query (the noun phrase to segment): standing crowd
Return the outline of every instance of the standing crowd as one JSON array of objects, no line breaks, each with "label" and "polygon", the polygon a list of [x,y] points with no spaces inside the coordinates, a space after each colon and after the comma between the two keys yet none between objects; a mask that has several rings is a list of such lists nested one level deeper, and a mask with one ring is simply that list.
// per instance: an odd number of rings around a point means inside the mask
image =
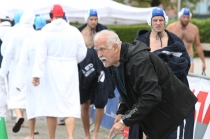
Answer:
[{"label": "standing crowd", "polygon": [[[115,32],[98,22],[98,12],[94,9],[89,9],[85,17],[86,23],[77,29],[69,24],[64,11],[60,5],[54,5],[49,14],[52,22],[47,24],[45,18],[30,11],[15,14],[14,19],[14,26],[12,26],[9,13],[6,11],[0,11],[0,36],[1,56],[0,60],[1,64],[0,71],[0,117],[6,117],[7,109],[11,110],[11,115],[17,116],[12,130],[16,133],[21,129],[25,120],[23,112],[25,108],[29,126],[29,136],[25,139],[34,139],[36,118],[41,117],[46,117],[47,126],[50,139],[55,139],[56,128],[57,124],[57,118],[61,119],[66,128],[68,135],[68,139],[74,139],[75,118],[81,118],[83,125],[85,135],[84,139],[101,139],[98,135],[100,126],[104,113],[104,108],[108,102],[108,98],[115,98],[114,91],[116,87],[120,95],[119,106],[114,124],[109,133],[109,139],[114,134],[122,134],[126,126],[129,126],[129,139],[143,139],[145,134],[147,139],[193,139],[195,106],[197,99],[189,88],[189,84],[187,78],[188,72],[193,72],[193,44],[195,45],[197,53],[203,62],[202,71],[206,70],[205,60],[199,37],[199,31],[197,27],[190,22],[191,14],[189,8],[183,8],[179,13],[179,21],[172,23],[165,29],[168,22],[168,18],[164,10],[160,8],[153,8],[147,21],[149,26],[151,26],[151,30],[140,30],[132,43],[123,43]],[[94,130],[92,136],[89,131],[90,121],[89,109],[92,104],[96,107],[94,126]]]}]

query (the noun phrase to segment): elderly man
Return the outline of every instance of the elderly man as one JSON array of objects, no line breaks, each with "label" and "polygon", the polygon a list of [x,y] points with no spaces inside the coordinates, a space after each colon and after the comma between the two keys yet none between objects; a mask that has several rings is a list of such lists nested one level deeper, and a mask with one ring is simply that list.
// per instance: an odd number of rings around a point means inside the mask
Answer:
[{"label": "elderly man", "polygon": [[187,8],[182,8],[178,15],[179,15],[180,20],[170,24],[167,28],[167,30],[172,32],[182,39],[184,43],[188,53],[190,57],[191,65],[189,72],[193,72],[194,70],[194,64],[193,59],[194,55],[193,44],[194,44],[197,53],[200,58],[201,58],[202,62],[202,70],[205,71],[206,67],[205,59],[204,55],[200,42],[199,30],[197,26],[191,23],[190,24],[190,19],[192,15],[189,9]]},{"label": "elderly man", "polygon": [[145,134],[152,139],[163,139],[168,137],[180,124],[194,106],[197,101],[197,99],[192,93],[187,86],[183,84],[180,80],[176,78],[172,72],[164,62],[157,56],[150,52],[150,48],[145,44],[140,41],[134,41],[132,44],[128,43],[121,43],[121,42],[117,34],[111,31],[105,30],[107,31],[102,31],[96,34],[94,38],[94,47],[97,52],[99,57],[106,67],[113,66],[113,77],[122,99],[117,113],[116,122],[110,131],[109,136],[110,138],[113,133],[118,134],[122,133],[126,126],[131,126],[135,124],[138,124]]}]

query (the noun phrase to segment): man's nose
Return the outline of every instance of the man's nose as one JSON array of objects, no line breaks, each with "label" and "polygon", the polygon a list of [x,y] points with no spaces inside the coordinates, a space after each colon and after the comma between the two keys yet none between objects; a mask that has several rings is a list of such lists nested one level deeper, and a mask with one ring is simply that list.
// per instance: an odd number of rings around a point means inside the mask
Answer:
[{"label": "man's nose", "polygon": [[97,54],[99,58],[102,57],[102,53],[99,51],[98,50]]},{"label": "man's nose", "polygon": [[92,23],[97,23],[97,21],[95,20],[93,20]]}]

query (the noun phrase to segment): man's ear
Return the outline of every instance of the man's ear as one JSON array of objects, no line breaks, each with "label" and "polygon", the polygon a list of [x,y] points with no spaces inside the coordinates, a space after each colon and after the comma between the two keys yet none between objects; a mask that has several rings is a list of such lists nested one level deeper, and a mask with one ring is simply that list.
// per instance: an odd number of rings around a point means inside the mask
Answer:
[{"label": "man's ear", "polygon": [[118,49],[118,45],[115,43],[113,46],[114,51],[115,50]]},{"label": "man's ear", "polygon": [[119,51],[119,47],[118,44],[114,44],[113,46],[113,50],[114,48],[115,53]]}]

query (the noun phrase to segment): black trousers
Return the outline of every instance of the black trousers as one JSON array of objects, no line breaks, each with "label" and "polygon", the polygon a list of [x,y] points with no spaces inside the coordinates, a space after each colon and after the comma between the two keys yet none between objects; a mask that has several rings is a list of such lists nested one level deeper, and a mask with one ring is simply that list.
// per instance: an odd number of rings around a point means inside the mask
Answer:
[{"label": "black trousers", "polygon": [[[185,120],[185,124],[184,121],[179,127],[180,131],[179,129],[179,139],[183,139],[183,135],[184,135],[184,139],[193,139],[194,131],[193,133],[194,129],[194,117],[195,107],[193,107],[191,111],[188,114]],[[130,126],[129,133],[129,138],[127,139],[143,139],[143,133],[138,124],[134,124],[136,125]],[[177,129],[166,139],[177,139],[177,131],[178,133]],[[147,135],[147,139],[151,139],[148,137]]]}]

